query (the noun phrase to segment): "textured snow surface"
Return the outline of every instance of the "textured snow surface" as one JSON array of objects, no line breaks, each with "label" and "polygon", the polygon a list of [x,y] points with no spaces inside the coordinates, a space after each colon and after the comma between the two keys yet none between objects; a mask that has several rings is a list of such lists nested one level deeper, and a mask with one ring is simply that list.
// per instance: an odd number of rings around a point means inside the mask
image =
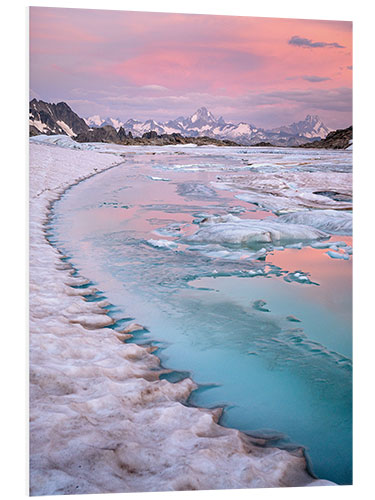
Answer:
[{"label": "textured snow surface", "polygon": [[78,143],[71,138],[64,135],[41,135],[30,138],[30,144],[34,143],[54,145],[70,149],[89,149],[86,144],[82,143]]},{"label": "textured snow surface", "polygon": [[314,227],[331,234],[352,235],[352,213],[337,211],[330,209],[328,210],[320,210],[304,211],[282,215],[278,219],[279,222],[302,224]]},{"label": "textured snow surface", "polygon": [[[96,172],[109,168],[120,160],[117,156],[89,151],[77,151],[40,144],[30,143],[30,488],[33,495],[168,490],[268,487],[313,484],[333,484],[327,481],[315,481],[305,472],[306,462],[300,450],[293,453],[277,449],[254,446],[256,440],[236,430],[222,427],[216,423],[221,411],[188,407],[183,404],[196,385],[188,378],[176,383],[158,379],[161,372],[158,358],[151,353],[152,349],[122,342],[130,335],[103,327],[114,322],[106,313],[107,301],[87,302],[82,295],[96,292],[86,279],[76,274],[60,253],[45,238],[45,225],[51,204],[71,185]],[[84,284],[89,288],[76,288]]]},{"label": "textured snow surface", "polygon": [[[248,171],[243,175],[221,177],[220,182],[214,183],[215,187],[222,189],[241,190],[240,194],[235,196],[239,199],[261,206],[276,213],[287,213],[308,208],[323,209],[332,209],[347,210],[352,208],[352,173],[320,171],[311,172],[301,171],[278,171],[274,165],[269,172],[260,170]],[[328,195],[321,193],[333,193],[333,197]]]}]

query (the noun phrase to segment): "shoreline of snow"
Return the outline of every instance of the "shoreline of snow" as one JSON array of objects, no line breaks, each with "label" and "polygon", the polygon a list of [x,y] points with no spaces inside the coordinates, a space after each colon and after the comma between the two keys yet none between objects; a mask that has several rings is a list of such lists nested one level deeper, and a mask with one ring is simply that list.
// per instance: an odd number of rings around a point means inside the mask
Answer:
[{"label": "shoreline of snow", "polygon": [[301,449],[292,452],[258,446],[263,442],[238,431],[217,425],[222,411],[186,406],[186,400],[196,385],[189,377],[177,383],[160,380],[159,375],[167,371],[160,368],[159,358],[152,354],[153,348],[123,343],[130,335],[104,327],[113,324],[113,320],[107,313],[106,302],[87,302],[83,296],[97,291],[94,287],[76,288],[88,283],[87,279],[76,274],[59,250],[46,241],[48,215],[55,201],[74,184],[124,162],[123,157],[86,150],[71,150],[53,146],[30,144],[30,495],[123,492],[323,485],[334,484],[324,480],[315,480],[307,473],[305,457]]}]

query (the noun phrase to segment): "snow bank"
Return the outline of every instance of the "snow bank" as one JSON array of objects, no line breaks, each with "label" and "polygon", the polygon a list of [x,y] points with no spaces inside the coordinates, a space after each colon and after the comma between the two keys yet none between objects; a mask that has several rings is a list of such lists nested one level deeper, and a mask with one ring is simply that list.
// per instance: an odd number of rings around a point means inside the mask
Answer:
[{"label": "snow bank", "polygon": [[317,484],[306,472],[306,462],[300,449],[292,453],[275,448],[259,447],[260,442],[236,430],[222,427],[217,422],[221,411],[187,407],[184,403],[196,385],[188,378],[174,384],[158,378],[162,372],[158,358],[152,354],[152,348],[122,342],[130,336],[102,326],[113,323],[106,310],[107,302],[87,302],[82,294],[96,293],[94,287],[82,288],[73,287],[87,281],[77,276],[62,254],[45,239],[47,216],[52,203],[71,185],[118,162],[118,156],[91,151],[56,148],[31,142],[30,153],[30,488],[33,495],[171,490],[271,487]]},{"label": "snow bank", "polygon": [[71,137],[64,135],[40,135],[36,136],[30,138],[30,143],[46,144],[59,146],[64,148],[73,149],[77,149],[81,150],[86,149],[95,149],[93,148],[89,148],[87,144],[75,142]]},{"label": "snow bank", "polygon": [[72,137],[65,135],[38,135],[30,138],[30,143],[50,145],[56,146],[67,149],[84,150],[113,153],[115,154],[121,152],[119,149],[116,149],[116,145],[112,144],[100,143],[79,143],[72,139]]}]

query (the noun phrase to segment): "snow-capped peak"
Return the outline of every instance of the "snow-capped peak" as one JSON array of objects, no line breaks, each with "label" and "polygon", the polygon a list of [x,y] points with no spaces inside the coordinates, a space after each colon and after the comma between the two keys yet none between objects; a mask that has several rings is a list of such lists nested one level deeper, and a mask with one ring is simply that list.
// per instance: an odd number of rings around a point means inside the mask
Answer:
[{"label": "snow-capped peak", "polygon": [[105,120],[104,120],[98,115],[93,115],[93,116],[86,118],[84,118],[84,120],[89,127],[99,127],[103,124]]},{"label": "snow-capped peak", "polygon": [[322,123],[318,115],[313,115],[307,114],[304,121],[306,123],[312,123],[310,124],[314,125],[318,123]]},{"label": "snow-capped peak", "polygon": [[116,119],[108,117],[104,119],[103,119],[98,115],[94,115],[92,116],[84,119],[87,125],[92,128],[101,127],[105,125],[109,125],[113,127],[117,130],[122,126],[123,126],[123,122],[118,118]]},{"label": "snow-capped peak", "polygon": [[199,122],[203,124],[204,122],[205,124],[212,123],[216,123],[216,120],[212,113],[205,108],[206,107],[200,107],[189,119],[191,123],[194,123]]}]

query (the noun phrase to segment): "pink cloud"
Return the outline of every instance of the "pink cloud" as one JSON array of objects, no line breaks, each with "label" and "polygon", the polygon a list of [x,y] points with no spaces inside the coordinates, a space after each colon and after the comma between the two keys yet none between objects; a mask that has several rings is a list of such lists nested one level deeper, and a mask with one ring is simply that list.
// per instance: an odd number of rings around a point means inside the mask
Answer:
[{"label": "pink cloud", "polygon": [[[170,97],[203,94],[214,97],[225,96],[242,99],[250,92],[255,96],[274,91],[312,91],[317,87],[326,91],[341,88],[352,88],[352,72],[346,69],[352,65],[352,42],[351,23],[330,21],[195,15],[95,10],[44,8],[32,7],[30,15],[30,68],[32,88],[46,99],[59,94],[61,99],[74,99],[72,89],[81,88],[91,92],[90,102],[101,102],[100,91],[108,93],[109,89],[127,87],[127,97],[140,100],[147,90],[149,96],[154,96],[156,87],[163,87]],[[297,35],[302,39],[334,44],[342,48],[331,45],[317,48],[304,48],[288,43],[292,37]],[[253,106],[263,107],[268,105],[254,102]]]}]

